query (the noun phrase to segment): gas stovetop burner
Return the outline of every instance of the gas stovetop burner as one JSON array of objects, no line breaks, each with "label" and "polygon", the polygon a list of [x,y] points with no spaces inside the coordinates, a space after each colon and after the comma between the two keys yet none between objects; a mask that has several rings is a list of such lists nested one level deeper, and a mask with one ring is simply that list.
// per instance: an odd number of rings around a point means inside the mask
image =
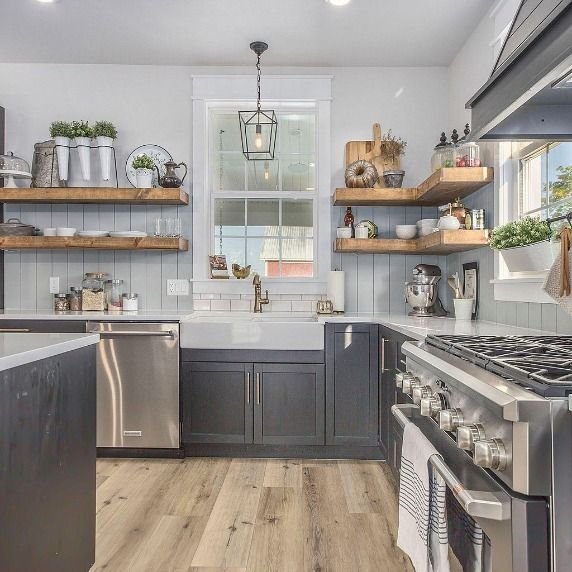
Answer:
[{"label": "gas stovetop burner", "polygon": [[437,336],[429,335],[426,340],[428,344],[437,347],[529,388],[542,396],[566,396],[572,392],[572,336],[468,336],[449,335]]}]

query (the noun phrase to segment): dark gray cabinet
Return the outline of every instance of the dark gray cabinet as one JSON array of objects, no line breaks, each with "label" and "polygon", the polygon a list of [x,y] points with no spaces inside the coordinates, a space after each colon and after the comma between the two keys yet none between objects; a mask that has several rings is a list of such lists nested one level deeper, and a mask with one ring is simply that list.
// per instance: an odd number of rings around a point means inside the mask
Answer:
[{"label": "dark gray cabinet", "polygon": [[379,404],[379,328],[377,324],[326,324],[326,445],[337,445],[377,446],[379,426],[378,422]]},{"label": "dark gray cabinet", "polygon": [[264,363],[240,362],[221,363],[207,362],[184,362],[182,370],[183,424],[183,443],[198,443],[288,445],[324,445],[324,364]]},{"label": "dark gray cabinet", "polygon": [[385,458],[389,458],[389,445],[392,420],[391,407],[396,401],[395,386],[395,373],[397,369],[398,361],[398,342],[392,335],[391,331],[384,327],[380,327],[380,343],[381,347],[380,354],[379,398],[379,444]]},{"label": "dark gray cabinet", "polygon": [[183,423],[183,442],[192,443],[236,443],[247,444],[253,442],[253,363],[230,363],[188,362],[183,364],[182,373]]},{"label": "dark gray cabinet", "polygon": [[324,366],[320,364],[254,364],[256,400],[254,410],[254,442],[260,444],[279,445],[324,445],[324,418],[325,414],[324,395]]}]

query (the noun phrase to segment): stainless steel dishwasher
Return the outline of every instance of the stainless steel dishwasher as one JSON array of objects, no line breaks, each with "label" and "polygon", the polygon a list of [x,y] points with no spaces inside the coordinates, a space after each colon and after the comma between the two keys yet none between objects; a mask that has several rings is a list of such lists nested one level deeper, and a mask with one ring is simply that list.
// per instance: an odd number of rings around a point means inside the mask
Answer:
[{"label": "stainless steel dishwasher", "polygon": [[140,323],[112,322],[87,322],[87,331],[99,333],[101,338],[97,352],[97,446],[120,448],[178,448],[180,440],[179,405],[179,323]]}]

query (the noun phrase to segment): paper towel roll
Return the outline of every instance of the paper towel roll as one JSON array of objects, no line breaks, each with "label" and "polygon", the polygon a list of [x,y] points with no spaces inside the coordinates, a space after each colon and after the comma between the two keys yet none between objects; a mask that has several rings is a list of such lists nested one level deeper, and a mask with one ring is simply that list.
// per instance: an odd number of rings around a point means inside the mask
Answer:
[{"label": "paper towel roll", "polygon": [[345,296],[345,271],[330,271],[328,276],[327,295],[328,299],[332,301],[333,305],[333,310],[336,312],[344,312]]}]

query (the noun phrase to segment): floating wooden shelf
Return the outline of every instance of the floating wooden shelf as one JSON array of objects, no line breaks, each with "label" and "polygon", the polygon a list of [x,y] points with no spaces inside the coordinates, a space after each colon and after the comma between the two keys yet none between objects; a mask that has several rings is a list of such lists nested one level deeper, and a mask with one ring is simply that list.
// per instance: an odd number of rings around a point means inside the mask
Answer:
[{"label": "floating wooden shelf", "polygon": [[7,250],[30,249],[90,249],[113,250],[165,250],[188,251],[188,240],[181,238],[164,238],[154,237],[120,238],[103,237],[93,238],[72,237],[16,236],[0,236],[0,249]]},{"label": "floating wooden shelf", "polygon": [[448,203],[459,197],[463,198],[493,181],[494,175],[493,167],[454,167],[452,168],[443,168],[436,171],[418,186],[411,188],[340,188],[335,191],[332,203],[336,206],[420,206],[443,205]]},{"label": "floating wooden shelf", "polygon": [[383,254],[447,254],[475,249],[488,245],[488,230],[443,230],[426,236],[410,240],[396,239],[336,239],[335,252]]},{"label": "floating wooden shelf", "polygon": [[0,188],[0,203],[69,204],[130,204],[189,205],[189,194],[182,189],[156,188],[139,189],[135,188],[82,187],[56,188]]}]

